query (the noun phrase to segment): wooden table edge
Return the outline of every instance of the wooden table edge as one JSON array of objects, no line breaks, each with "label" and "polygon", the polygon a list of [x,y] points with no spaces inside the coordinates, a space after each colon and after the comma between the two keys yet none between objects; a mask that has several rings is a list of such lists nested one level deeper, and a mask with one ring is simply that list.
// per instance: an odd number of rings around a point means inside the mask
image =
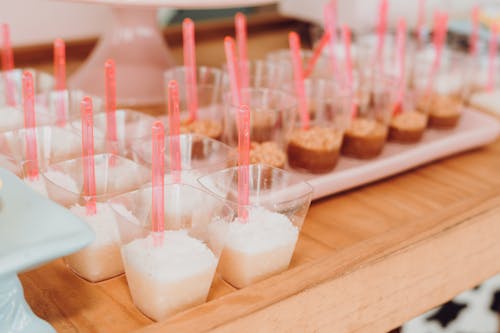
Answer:
[{"label": "wooden table edge", "polygon": [[[417,276],[447,267],[451,270],[456,270],[456,263],[448,258],[444,258],[429,266],[416,255],[430,246],[436,248],[436,254],[450,243],[450,237],[466,240],[471,227],[480,228],[491,227],[492,231],[484,233],[478,243],[465,244],[457,249],[457,256],[467,256],[473,253],[481,257],[482,253],[472,250],[482,244],[494,243],[500,232],[500,222],[497,227],[491,220],[491,214],[500,215],[500,190],[493,190],[460,202],[426,218],[434,221],[433,226],[429,228],[430,224],[416,221],[366,241],[290,270],[260,283],[238,291],[175,316],[163,322],[156,323],[135,332],[142,333],[165,332],[236,331],[263,329],[268,325],[276,325],[278,316],[289,318],[289,323],[295,322],[294,318],[303,318],[298,312],[307,311],[307,307],[294,307],[299,299],[301,304],[307,304],[324,295],[332,294],[339,282],[354,289],[361,273],[367,280],[373,279],[384,285],[384,276],[378,276],[374,273],[381,265],[386,266],[388,262],[396,262],[394,270],[401,266],[401,258],[410,258],[415,261],[414,267],[409,268],[408,277]],[[466,283],[455,283],[451,281],[444,291],[428,298],[419,305],[417,311],[424,311],[449,299],[463,290],[465,285],[471,287],[498,272],[496,266],[482,270],[483,274],[470,274]],[[415,311],[397,311],[393,308],[394,312],[389,321],[379,321],[378,326],[386,325],[382,330],[388,330],[415,316]],[[340,303],[345,308],[351,307],[349,300],[337,295],[332,302],[327,302],[332,310],[332,318],[335,318],[334,311]],[[380,293],[367,292],[366,305],[375,305],[373,298],[391,294],[387,289]],[[493,254],[500,255],[500,244],[485,253],[483,257],[489,257]],[[461,268],[467,271],[466,267],[475,265],[465,260]],[[274,320],[261,321],[262,314]],[[305,325],[311,328],[312,323],[295,323]],[[345,318],[343,325],[353,322]],[[351,315],[357,313],[353,307]],[[414,294],[416,289],[408,290]],[[365,316],[367,321],[374,320]],[[393,268],[389,268],[389,276]]]}]

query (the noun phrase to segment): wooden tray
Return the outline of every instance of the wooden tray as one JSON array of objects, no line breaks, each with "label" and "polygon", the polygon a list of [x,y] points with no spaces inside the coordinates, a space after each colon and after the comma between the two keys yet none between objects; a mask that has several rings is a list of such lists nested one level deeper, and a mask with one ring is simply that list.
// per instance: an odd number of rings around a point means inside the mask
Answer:
[{"label": "wooden tray", "polygon": [[500,133],[500,124],[498,120],[481,112],[466,108],[463,113],[459,126],[452,130],[427,130],[422,141],[417,144],[406,144],[388,143],[381,156],[371,160],[360,160],[343,157],[342,156],[336,169],[330,173],[319,176],[301,173],[294,173],[308,182],[315,188],[313,198],[317,199],[378,180],[450,155],[485,145],[494,141]]}]

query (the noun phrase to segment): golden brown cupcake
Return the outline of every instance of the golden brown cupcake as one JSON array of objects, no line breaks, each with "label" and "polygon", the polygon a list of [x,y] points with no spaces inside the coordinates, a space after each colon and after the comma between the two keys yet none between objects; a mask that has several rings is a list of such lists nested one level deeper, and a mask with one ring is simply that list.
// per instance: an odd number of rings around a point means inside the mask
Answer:
[{"label": "golden brown cupcake", "polygon": [[389,129],[389,140],[404,143],[414,143],[420,141],[426,128],[427,124],[427,117],[425,114],[415,111],[411,111],[409,112],[399,113],[394,116],[391,121]]},{"label": "golden brown cupcake", "polygon": [[423,99],[418,105],[419,111],[428,112],[429,116],[428,121],[428,127],[440,129],[450,129],[456,127],[460,118],[461,114],[460,110],[461,106],[461,102],[460,98],[452,95],[442,95],[434,94],[428,99]]},{"label": "golden brown cupcake", "polygon": [[287,150],[288,162],[290,167],[305,170],[312,173],[323,173],[331,171],[336,165],[338,160],[340,148],[342,143],[342,133],[330,128],[313,127],[307,130],[301,129],[296,129],[290,134]]},{"label": "golden brown cupcake", "polygon": [[381,154],[387,137],[388,131],[386,126],[372,119],[361,118],[357,118],[352,121],[351,126],[344,135],[344,141],[342,147],[342,153],[347,156],[356,158],[365,159],[373,158]]},{"label": "golden brown cupcake", "polygon": [[250,149],[250,164],[263,164],[271,166],[277,168],[284,168],[286,161],[286,156],[285,152],[281,149],[277,143],[269,141],[261,143],[253,142],[252,141]]}]

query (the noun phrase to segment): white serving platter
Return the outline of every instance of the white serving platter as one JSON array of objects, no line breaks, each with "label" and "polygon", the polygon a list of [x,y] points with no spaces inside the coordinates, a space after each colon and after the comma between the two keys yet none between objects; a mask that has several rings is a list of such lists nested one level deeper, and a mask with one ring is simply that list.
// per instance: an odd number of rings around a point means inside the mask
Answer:
[{"label": "white serving platter", "polygon": [[388,143],[379,157],[369,160],[363,160],[341,157],[335,170],[327,174],[315,175],[293,172],[296,176],[308,181],[314,187],[313,200],[314,200],[376,181],[451,155],[486,145],[495,141],[500,133],[500,122],[495,118],[484,113],[466,108],[463,113],[459,124],[454,130],[427,130],[422,141],[417,144],[404,144]]}]

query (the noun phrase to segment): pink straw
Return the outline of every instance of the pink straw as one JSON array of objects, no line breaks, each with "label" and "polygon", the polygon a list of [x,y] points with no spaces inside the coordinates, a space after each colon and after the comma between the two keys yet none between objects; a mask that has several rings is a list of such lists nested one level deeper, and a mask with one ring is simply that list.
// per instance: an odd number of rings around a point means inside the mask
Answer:
[{"label": "pink straw", "polygon": [[[347,87],[352,93],[353,89],[353,78],[352,68],[351,45],[351,35],[350,28],[346,25],[342,25],[342,38],[344,45],[345,53],[346,81]],[[352,100],[352,104],[351,117],[354,119],[357,115],[357,103],[354,96]]]},{"label": "pink straw", "polygon": [[29,180],[38,180],[39,174],[37,150],[36,126],[34,104],[35,106],[34,97],[34,87],[32,74],[28,71],[24,71],[23,76],[24,121],[26,146],[26,160],[27,158],[26,170]]},{"label": "pink straw", "polygon": [[57,90],[56,99],[56,110],[57,118],[56,122],[58,126],[63,127],[66,125],[66,116],[65,97],[62,92],[66,89],[66,65],[65,44],[63,40],[58,37],[54,42],[54,65],[55,87],[56,92]]},{"label": "pink straw", "polygon": [[377,33],[378,37],[377,42],[377,54],[376,63],[380,63],[380,66],[382,66],[382,58],[384,46],[386,29],[387,29],[387,18],[388,4],[388,0],[380,0],[379,7],[379,19],[377,29]]},{"label": "pink straw", "polygon": [[86,211],[87,215],[96,215],[96,183],[95,176],[94,153],[93,122],[93,114],[92,99],[89,97],[84,97],[81,103],[82,138],[83,177],[84,181],[83,192],[84,198],[86,201]]},{"label": "pink straw", "polygon": [[496,70],[496,65],[498,49],[498,41],[497,43],[498,35],[498,25],[494,24],[491,30],[491,34],[489,44],[489,67],[488,80],[488,84],[487,88],[490,92],[494,90],[495,86]]},{"label": "pink straw", "polygon": [[431,71],[428,82],[428,87],[426,91],[431,92],[433,80],[436,74],[439,69],[441,63],[442,53],[446,40],[447,26],[448,16],[446,13],[436,12],[434,16],[434,31],[433,42],[435,49],[435,57],[434,62],[432,66]]},{"label": "pink straw", "polygon": [[332,0],[325,5],[324,10],[324,30],[330,33],[330,38],[329,43],[330,53],[329,51],[331,65],[332,69],[332,72],[334,79],[337,75],[337,63],[335,47],[336,43],[336,29],[337,11],[336,0]]},{"label": "pink straw", "polygon": [[239,12],[235,15],[236,42],[238,49],[239,65],[239,69],[240,89],[245,89],[249,87],[249,74],[248,53],[247,30],[247,22],[246,17],[243,13]]},{"label": "pink straw", "polygon": [[185,18],[182,25],[183,35],[183,45],[184,65],[186,69],[186,90],[190,117],[189,121],[193,121],[197,119],[198,99],[197,85],[196,68],[195,38],[195,31],[194,22],[189,18]]},{"label": "pink straw", "polygon": [[469,44],[469,50],[471,55],[474,56],[477,54],[477,47],[479,28],[479,7],[477,4],[473,9],[471,15],[472,27],[472,31],[470,35]]},{"label": "pink straw", "polygon": [[238,217],[244,221],[246,221],[248,214],[246,207],[249,203],[249,178],[250,132],[250,111],[247,105],[241,105],[238,111],[238,151],[239,157],[238,166]]},{"label": "pink straw", "polygon": [[296,32],[289,32],[289,43],[291,54],[293,66],[294,80],[296,93],[298,98],[299,106],[299,113],[301,117],[301,123],[303,129],[308,130],[310,121],[307,102],[306,97],[303,72],[302,67],[302,63],[300,53],[301,46],[300,43],[300,38]]},{"label": "pink straw", "polygon": [[[116,84],[115,63],[113,59],[108,59],[105,63],[105,97],[106,119],[106,136],[109,147],[110,152],[116,155],[118,153],[116,144],[118,140],[117,135],[116,112]],[[115,160],[111,160],[113,165]]]},{"label": "pink straw", "polygon": [[168,85],[168,108],[169,130],[169,144],[171,165],[171,169],[175,183],[181,183],[181,171],[182,167],[181,165],[180,134],[180,122],[179,99],[178,85],[176,81],[171,80]]},{"label": "pink straw", "polygon": [[309,61],[303,75],[304,75],[305,78],[309,77],[313,72],[317,62],[319,59],[322,53],[324,47],[329,43],[331,36],[329,31],[325,31],[319,43],[315,49],[313,53],[313,55]]},{"label": "pink straw", "polygon": [[398,22],[397,30],[397,34],[396,47],[397,53],[396,57],[397,61],[397,65],[399,68],[399,87],[398,98],[396,102],[396,106],[394,109],[395,114],[401,111],[403,99],[405,88],[405,57],[406,35],[406,22],[404,18],[400,18]]},{"label": "pink straw", "polygon": [[0,25],[2,32],[3,43],[2,48],[2,69],[4,72],[5,77],[6,95],[7,105],[12,106],[16,106],[15,95],[15,88],[10,76],[11,71],[14,69],[14,62],[13,53],[10,36],[10,32],[9,25],[4,23]]},{"label": "pink straw", "polygon": [[229,78],[232,100],[232,104],[239,106],[241,99],[241,95],[239,83],[238,78],[237,65],[235,51],[235,45],[233,37],[226,36],[224,40],[225,53]]},{"label": "pink straw", "polygon": [[156,121],[152,127],[152,207],[152,213],[151,213],[153,237],[155,246],[161,246],[164,238],[164,160],[164,144],[165,134],[163,125],[161,121]]},{"label": "pink straw", "polygon": [[418,46],[421,46],[423,42],[423,29],[425,18],[425,0],[419,0],[418,5],[418,11],[417,26],[416,30]]}]

